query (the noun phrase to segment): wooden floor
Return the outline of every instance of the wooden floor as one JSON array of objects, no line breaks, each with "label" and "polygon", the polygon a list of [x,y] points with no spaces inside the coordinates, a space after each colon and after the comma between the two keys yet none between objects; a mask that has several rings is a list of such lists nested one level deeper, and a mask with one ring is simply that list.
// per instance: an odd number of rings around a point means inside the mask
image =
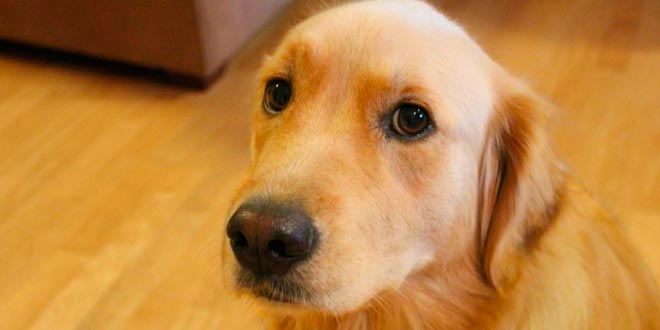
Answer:
[{"label": "wooden floor", "polygon": [[[254,96],[253,75],[262,55],[272,48],[286,26],[316,8],[307,1],[299,1],[249,42],[235,57],[222,77],[206,91],[193,91],[110,70],[49,57],[29,56],[0,49],[0,329],[259,329],[260,323],[249,309],[227,296],[220,284],[218,249],[228,195],[248,162],[249,106]],[[564,111],[556,115],[554,133],[558,150],[576,174],[625,225],[650,266],[660,275],[660,18],[660,0],[461,1],[453,0],[443,2],[442,7],[471,31],[493,57],[561,105]]]}]

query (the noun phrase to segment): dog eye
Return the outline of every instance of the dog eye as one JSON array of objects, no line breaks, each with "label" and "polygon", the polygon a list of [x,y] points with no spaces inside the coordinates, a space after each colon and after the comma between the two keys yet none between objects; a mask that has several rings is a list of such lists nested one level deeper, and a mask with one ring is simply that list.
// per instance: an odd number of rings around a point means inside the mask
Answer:
[{"label": "dog eye", "polygon": [[291,87],[288,81],[281,79],[273,79],[268,82],[266,86],[264,96],[263,105],[266,110],[271,113],[277,113],[285,109],[287,105],[291,98]]},{"label": "dog eye", "polygon": [[431,122],[427,111],[422,107],[412,104],[403,104],[396,109],[392,118],[391,126],[395,132],[404,137],[415,137],[425,132],[430,126]]}]

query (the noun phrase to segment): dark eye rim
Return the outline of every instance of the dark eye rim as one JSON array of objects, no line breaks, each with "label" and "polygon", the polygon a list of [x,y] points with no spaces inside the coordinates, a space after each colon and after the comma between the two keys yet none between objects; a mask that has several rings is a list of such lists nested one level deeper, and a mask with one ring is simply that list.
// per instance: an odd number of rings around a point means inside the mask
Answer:
[{"label": "dark eye rim", "polygon": [[[267,80],[265,85],[263,89],[262,103],[262,107],[265,112],[270,115],[276,115],[280,113],[287,108],[292,101],[294,96],[291,79],[284,77],[274,77]],[[282,82],[288,85],[290,95],[286,105],[279,110],[275,109],[269,104],[268,99],[269,95],[268,94],[269,87],[273,84],[278,82]]]},{"label": "dark eye rim", "polygon": [[[399,102],[381,118],[381,125],[385,133],[386,137],[395,139],[401,142],[412,142],[422,140],[433,134],[436,130],[436,126],[430,111],[427,109],[429,108],[422,103],[414,100],[403,100]],[[398,132],[393,126],[393,120],[396,113],[400,108],[407,105],[422,108],[426,113],[428,117],[428,122],[425,128],[417,134],[411,135],[405,135]]]}]

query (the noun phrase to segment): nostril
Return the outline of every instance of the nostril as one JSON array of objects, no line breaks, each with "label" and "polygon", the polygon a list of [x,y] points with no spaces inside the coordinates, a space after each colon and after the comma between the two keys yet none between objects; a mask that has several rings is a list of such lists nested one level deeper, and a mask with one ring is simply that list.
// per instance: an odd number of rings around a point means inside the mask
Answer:
[{"label": "nostril", "polygon": [[275,258],[284,259],[299,259],[305,257],[309,253],[310,247],[302,242],[292,241],[285,239],[283,240],[279,239],[275,239],[268,242],[267,246],[267,250],[270,255]]},{"label": "nostril", "polygon": [[268,243],[268,250],[272,256],[277,258],[281,258],[292,257],[288,255],[286,250],[286,246],[284,242],[280,240],[273,240]]},{"label": "nostril", "polygon": [[243,233],[239,231],[238,231],[234,233],[230,237],[231,244],[236,248],[239,248],[244,249],[248,247],[248,243],[247,239]]}]

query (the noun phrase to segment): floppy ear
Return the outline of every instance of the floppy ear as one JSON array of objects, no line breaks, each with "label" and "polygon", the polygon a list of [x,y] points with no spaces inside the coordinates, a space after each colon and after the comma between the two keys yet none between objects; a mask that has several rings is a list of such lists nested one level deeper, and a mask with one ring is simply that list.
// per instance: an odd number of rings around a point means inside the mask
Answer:
[{"label": "floppy ear", "polygon": [[501,293],[507,291],[515,282],[529,254],[533,251],[535,244],[551,224],[558,202],[558,189],[562,179],[550,147],[545,126],[550,105],[520,83],[514,82],[501,89],[499,102],[491,119],[484,147],[480,169],[480,203],[479,214],[480,228],[479,237],[483,270],[488,281]]}]

